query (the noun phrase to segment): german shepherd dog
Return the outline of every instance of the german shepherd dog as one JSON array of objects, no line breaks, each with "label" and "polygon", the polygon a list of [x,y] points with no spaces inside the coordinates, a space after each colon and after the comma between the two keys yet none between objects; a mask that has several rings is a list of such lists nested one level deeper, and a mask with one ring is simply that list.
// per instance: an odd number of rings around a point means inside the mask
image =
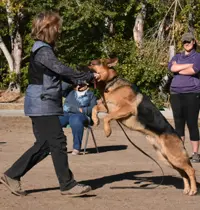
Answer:
[{"label": "german shepherd dog", "polygon": [[194,195],[197,193],[197,188],[195,175],[195,171],[190,162],[188,155],[181,139],[173,128],[150,100],[146,96],[134,91],[131,83],[124,79],[117,76],[117,72],[112,67],[116,65],[118,61],[117,57],[112,59],[101,59],[90,61],[89,69],[101,75],[99,82],[97,82],[97,89],[99,89],[100,93],[104,100],[95,106],[92,111],[92,118],[95,127],[99,124],[98,112],[107,112],[107,115],[103,118],[105,135],[108,137],[112,133],[110,125],[111,120],[117,120],[125,126],[132,130],[135,130],[141,132],[145,135],[159,155],[163,160],[179,172],[183,179],[184,185],[183,194]]}]

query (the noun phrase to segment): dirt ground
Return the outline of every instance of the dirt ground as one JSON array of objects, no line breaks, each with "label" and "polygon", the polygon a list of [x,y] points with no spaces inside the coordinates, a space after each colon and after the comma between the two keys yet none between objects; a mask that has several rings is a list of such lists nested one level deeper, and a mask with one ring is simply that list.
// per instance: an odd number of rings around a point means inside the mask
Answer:
[{"label": "dirt ground", "polygon": [[[58,184],[50,156],[41,162],[25,175],[22,179],[22,186],[29,194],[25,197],[18,197],[13,195],[2,185],[0,185],[0,209],[3,210],[65,210],[104,210],[125,209],[143,210],[147,209],[156,210],[200,210],[200,195],[192,197],[183,195],[182,192],[183,185],[182,180],[176,171],[166,166],[158,160],[164,171],[164,181],[162,185],[158,186],[162,179],[162,173],[158,166],[151,160],[146,157],[131,145],[126,139],[116,122],[112,123],[113,132],[110,138],[105,138],[102,128],[102,124],[94,130],[95,135],[100,152],[97,155],[90,135],[88,146],[88,155],[73,156],[70,154],[72,147],[72,137],[70,128],[64,130],[68,140],[68,149],[70,166],[77,180],[81,182],[92,186],[93,191],[87,196],[76,198],[69,198],[60,195]],[[25,117],[0,117],[0,173],[4,172],[21,154],[33,144],[34,139],[29,118]],[[144,136],[137,132],[128,131],[127,133],[135,143],[157,160],[157,156],[152,148],[146,141]],[[200,164],[193,164],[197,172],[197,181],[200,182]],[[188,140],[185,145],[189,153],[191,153],[191,148]]]}]

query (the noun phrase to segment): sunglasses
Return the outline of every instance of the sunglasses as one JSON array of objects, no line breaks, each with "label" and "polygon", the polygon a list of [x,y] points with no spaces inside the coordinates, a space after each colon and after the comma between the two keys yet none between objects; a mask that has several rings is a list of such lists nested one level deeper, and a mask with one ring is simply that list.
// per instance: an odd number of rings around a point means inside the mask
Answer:
[{"label": "sunglasses", "polygon": [[190,44],[192,42],[190,41],[184,41],[182,42],[184,46],[184,44]]}]

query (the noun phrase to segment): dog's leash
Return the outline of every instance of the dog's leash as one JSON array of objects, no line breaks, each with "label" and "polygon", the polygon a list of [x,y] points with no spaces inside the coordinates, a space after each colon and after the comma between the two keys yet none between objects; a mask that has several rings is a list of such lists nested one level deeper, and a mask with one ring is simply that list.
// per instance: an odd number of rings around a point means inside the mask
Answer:
[{"label": "dog's leash", "polygon": [[[147,187],[149,188],[143,187],[138,187],[141,189],[154,189],[160,186],[164,181],[164,172],[162,168],[158,162],[152,157],[140,148],[135,144],[133,142],[127,134],[121,124],[117,119],[116,121],[126,137],[129,142],[137,149],[143,154],[153,161],[153,162],[157,163],[156,164],[160,169],[162,173],[162,177],[161,182],[154,187]],[[108,113],[108,107],[106,102],[104,96],[101,96],[101,100],[102,100],[107,110]],[[121,189],[126,188],[128,187],[109,187],[112,189]]]},{"label": "dog's leash", "polygon": [[[143,187],[138,187],[141,189],[154,189],[161,185],[163,183],[164,179],[164,172],[162,168],[158,162],[152,157],[144,151],[133,142],[127,134],[124,129],[120,122],[117,119],[116,121],[120,127],[127,139],[131,144],[143,154],[149,158],[154,162],[157,164],[160,169],[162,173],[162,178],[160,183],[154,187],[147,187],[149,188]],[[109,187],[112,189],[122,189],[127,187]]]}]

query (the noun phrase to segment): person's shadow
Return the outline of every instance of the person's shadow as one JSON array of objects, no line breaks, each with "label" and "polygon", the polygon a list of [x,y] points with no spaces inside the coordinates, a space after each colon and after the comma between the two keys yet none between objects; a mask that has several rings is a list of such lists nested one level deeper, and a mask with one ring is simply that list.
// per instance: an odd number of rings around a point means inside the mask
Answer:
[{"label": "person's shadow", "polygon": [[[0,142],[0,145],[6,144],[8,142]],[[0,153],[2,150],[2,148],[0,148]]]},{"label": "person's shadow", "polygon": [[[153,171],[133,171],[129,172],[126,172],[118,174],[111,175],[109,176],[105,176],[98,178],[80,181],[82,182],[79,183],[89,185],[92,187],[93,191],[102,187],[107,184],[112,184],[110,183],[118,182],[124,180],[132,180],[134,185],[130,186],[112,186],[109,188],[114,189],[146,189],[148,190],[153,189],[159,186],[173,186],[178,189],[183,189],[183,182],[182,178],[171,176],[154,176],[152,177],[148,176],[138,177],[138,175],[150,173]],[[59,190],[59,187],[55,187],[51,188],[37,189],[27,191],[28,194],[46,191],[55,190]],[[198,188],[200,187],[200,183],[197,183]],[[90,195],[93,196],[97,196],[95,195]]]},{"label": "person's shadow", "polygon": [[[93,190],[100,188],[105,185],[113,182],[130,179],[130,180],[134,180],[136,179],[135,176],[140,174],[147,173],[151,173],[151,171],[136,171],[134,172],[128,172],[112,175],[108,176],[104,176],[100,178],[88,180],[81,181],[80,183],[82,184],[86,184],[91,186]],[[53,190],[58,190],[59,188],[60,187],[55,187],[53,188],[45,188],[41,189],[27,190],[27,194],[33,193],[46,191]]]},{"label": "person's shadow", "polygon": [[[112,151],[117,151],[126,150],[128,146],[126,145],[108,145],[104,146],[98,146],[98,150],[100,154],[101,153]],[[97,153],[96,148],[87,148],[86,151],[87,154],[90,154]],[[82,148],[81,152],[85,151],[83,149]],[[71,151],[67,152],[70,153],[71,153]]]}]

